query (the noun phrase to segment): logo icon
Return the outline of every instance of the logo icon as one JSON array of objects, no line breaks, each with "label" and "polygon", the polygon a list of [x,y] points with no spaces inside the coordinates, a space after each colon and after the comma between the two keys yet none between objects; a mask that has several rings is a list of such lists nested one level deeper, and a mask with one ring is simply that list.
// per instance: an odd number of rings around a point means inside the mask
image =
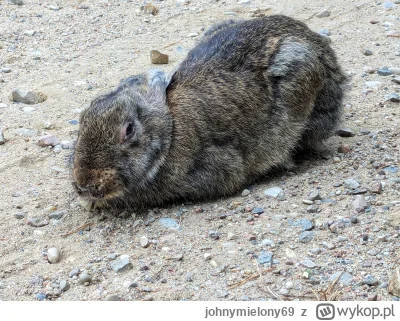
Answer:
[{"label": "logo icon", "polygon": [[317,319],[322,320],[333,320],[335,316],[335,306],[332,304],[318,304],[316,308],[316,315]]}]

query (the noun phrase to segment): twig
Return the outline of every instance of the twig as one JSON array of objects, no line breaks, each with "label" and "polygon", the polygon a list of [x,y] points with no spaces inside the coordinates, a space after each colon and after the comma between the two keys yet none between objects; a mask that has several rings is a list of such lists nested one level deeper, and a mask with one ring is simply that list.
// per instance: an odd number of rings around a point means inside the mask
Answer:
[{"label": "twig", "polygon": [[246,283],[252,280],[256,279],[262,275],[263,273],[272,271],[274,269],[272,268],[268,268],[263,270],[259,273],[259,272],[254,273],[250,275],[244,279],[238,282],[232,284],[228,286],[229,289],[233,289]]},{"label": "twig", "polygon": [[387,37],[391,37],[400,38],[400,35],[387,35]]},{"label": "twig", "polygon": [[78,228],[72,231],[65,234],[61,235],[62,237],[66,237],[82,230],[88,227],[91,227],[89,226],[93,223],[87,223]]},{"label": "twig", "polygon": [[169,44],[161,48],[161,49],[165,49],[174,45],[182,40],[184,38],[179,39],[179,40]]}]

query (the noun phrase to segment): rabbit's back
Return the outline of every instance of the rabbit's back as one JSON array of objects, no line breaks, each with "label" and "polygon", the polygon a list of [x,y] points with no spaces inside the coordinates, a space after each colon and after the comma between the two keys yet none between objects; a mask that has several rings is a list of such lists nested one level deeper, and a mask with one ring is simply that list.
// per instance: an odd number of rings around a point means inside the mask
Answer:
[{"label": "rabbit's back", "polygon": [[[303,144],[314,143],[330,135],[340,116],[342,93],[341,85],[344,79],[333,52],[325,39],[309,30],[303,23],[284,16],[273,16],[265,18],[238,22],[230,21],[214,27],[206,33],[204,39],[191,51],[175,73],[167,90],[167,102],[174,120],[174,137],[183,138],[171,148],[172,152],[176,149],[176,155],[185,159],[188,186],[194,186],[192,193],[200,190],[211,195],[225,189],[228,194],[245,183],[253,180],[272,167],[289,163],[294,150]],[[316,122],[318,118],[321,128],[308,128]],[[323,98],[328,91],[329,101]],[[320,100],[321,106],[316,106]]]}]

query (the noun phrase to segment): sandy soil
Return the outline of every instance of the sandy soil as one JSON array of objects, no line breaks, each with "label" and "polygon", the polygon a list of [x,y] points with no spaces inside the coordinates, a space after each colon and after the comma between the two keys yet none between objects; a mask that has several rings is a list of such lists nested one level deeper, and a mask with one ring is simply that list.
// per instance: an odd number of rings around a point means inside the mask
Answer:
[{"label": "sandy soil", "polygon": [[[399,91],[399,84],[393,81],[396,75],[382,76],[375,71],[383,67],[400,67],[400,41],[395,36],[400,34],[400,4],[391,10],[386,10],[383,3],[371,0],[359,1],[251,0],[247,1],[177,0],[153,1],[159,12],[154,16],[142,11],[143,1],[55,1],[25,0],[21,6],[0,0],[0,127],[6,142],[0,146],[0,300],[277,300],[312,300],[318,299],[363,300],[397,300],[388,290],[390,278],[399,265],[400,225],[399,134],[399,102],[388,101],[388,96]],[[334,136],[326,142],[324,156],[304,160],[291,172],[277,173],[248,188],[250,193],[207,202],[168,206],[143,213],[124,213],[122,218],[103,213],[91,215],[81,207],[71,186],[68,172],[69,146],[77,135],[79,113],[94,97],[115,87],[122,78],[156,67],[149,60],[149,50],[156,49],[169,55],[170,63],[160,67],[169,72],[180,62],[209,26],[218,21],[235,17],[250,19],[257,8],[268,14],[285,14],[306,22],[314,31],[329,30],[333,46],[344,69],[350,77],[349,90],[345,100],[345,118],[342,127],[350,127],[356,136],[348,138]],[[10,95],[15,88],[40,91],[49,98],[43,103],[32,105],[10,102]],[[38,139],[45,134],[55,135],[63,146],[43,147],[37,145]],[[272,187],[282,188],[286,197],[277,199],[264,196],[264,190]],[[52,264],[48,261],[48,249],[54,247],[60,251],[60,262]],[[112,268],[125,259],[119,255],[128,255],[130,263],[118,273]],[[318,189],[323,201],[308,202],[309,194]],[[355,191],[343,182],[353,178],[361,185]],[[273,254],[272,270],[261,259]],[[341,277],[332,291],[325,291],[341,273]],[[326,8],[331,15],[320,18],[316,16]],[[219,238],[210,237],[210,231],[217,231]],[[372,50],[372,55],[364,55],[365,48]],[[311,224],[311,231],[304,234],[307,224]],[[90,226],[74,232],[89,222]]]}]

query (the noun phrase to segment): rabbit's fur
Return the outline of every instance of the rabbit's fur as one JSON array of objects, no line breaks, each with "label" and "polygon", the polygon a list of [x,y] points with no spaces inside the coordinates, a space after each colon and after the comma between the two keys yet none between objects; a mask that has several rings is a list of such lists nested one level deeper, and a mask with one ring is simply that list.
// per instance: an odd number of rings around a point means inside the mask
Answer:
[{"label": "rabbit's fur", "polygon": [[312,31],[304,24],[288,17],[276,15],[247,21],[227,21],[211,28],[170,77],[161,72],[130,77],[111,93],[96,98],[82,114],[80,128],[73,158],[73,180],[78,193],[91,199],[105,201],[112,206],[122,204],[132,208],[154,206],[177,199],[202,199],[231,194],[255,180],[272,168],[290,163],[293,153],[297,150],[316,146],[320,141],[329,137],[340,119],[345,78],[327,39]]}]

